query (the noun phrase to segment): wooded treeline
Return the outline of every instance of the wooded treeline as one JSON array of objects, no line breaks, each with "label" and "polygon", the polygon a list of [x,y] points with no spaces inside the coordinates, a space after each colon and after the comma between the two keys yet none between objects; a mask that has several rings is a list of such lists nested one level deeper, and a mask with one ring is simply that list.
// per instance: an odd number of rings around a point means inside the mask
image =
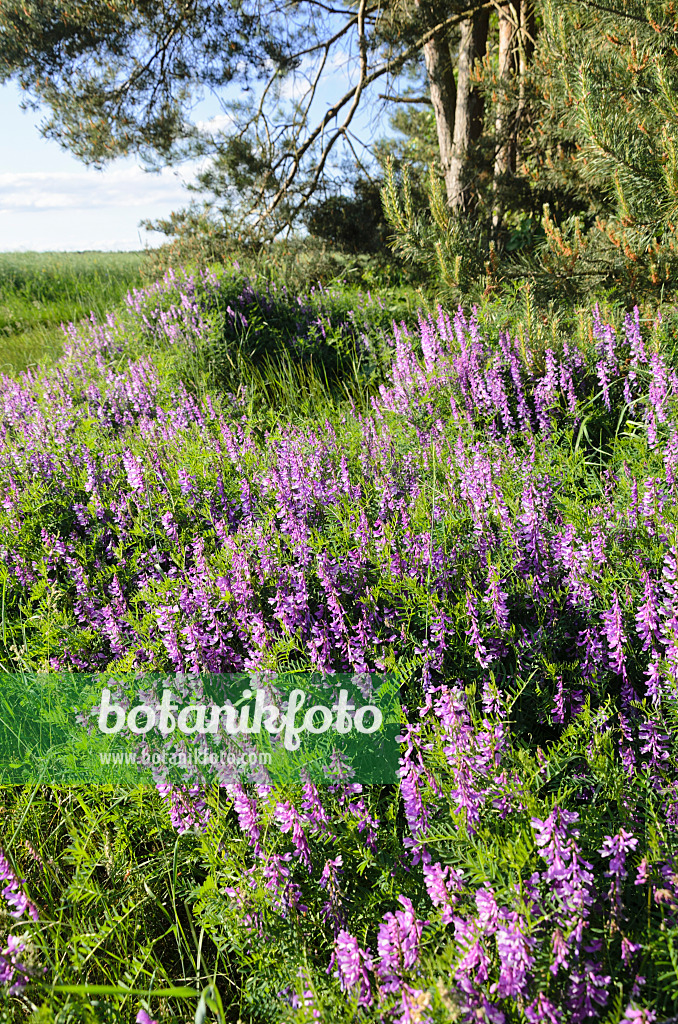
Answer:
[{"label": "wooded treeline", "polygon": [[[678,79],[678,11],[669,0],[490,0],[408,0],[329,2],[322,0],[87,0],[7,0],[0,9],[0,79],[17,78],[30,104],[42,104],[49,114],[42,130],[87,162],[100,163],[136,151],[150,167],[198,156],[208,158],[194,185],[195,201],[156,226],[181,242],[210,239],[213,249],[233,243],[254,244],[303,230],[346,252],[384,255],[388,238],[398,260],[434,273],[439,285],[463,291],[476,285],[491,289],[507,279],[529,277],[545,295],[571,296],[612,287],[628,296],[671,292],[676,270]],[[365,148],[356,127],[360,110],[385,103],[395,134]],[[206,124],[191,121],[192,103],[208,89],[221,97],[224,116]],[[330,71],[343,61],[348,77],[344,92],[328,98]]]},{"label": "wooded treeline", "polygon": [[[474,279],[491,288],[507,278],[531,278],[544,297],[577,297],[607,288],[630,301],[644,295],[672,294],[676,277],[676,146],[678,102],[678,14],[675,3],[523,2],[480,9],[455,32],[425,49],[431,107],[399,111],[393,120],[403,139],[378,150],[388,183],[385,194],[387,222],[395,231],[395,251],[434,270],[440,283],[467,289]],[[346,211],[360,205],[360,193],[344,202]],[[397,189],[403,171],[409,175],[409,189]],[[433,157],[438,158],[435,177],[426,175]],[[395,171],[389,181],[388,157]]]}]

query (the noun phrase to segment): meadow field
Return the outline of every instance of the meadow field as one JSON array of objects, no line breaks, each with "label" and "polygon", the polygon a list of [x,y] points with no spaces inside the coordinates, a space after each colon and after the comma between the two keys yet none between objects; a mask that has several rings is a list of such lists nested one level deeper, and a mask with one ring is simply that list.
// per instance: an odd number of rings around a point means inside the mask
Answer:
[{"label": "meadow field", "polygon": [[126,252],[40,253],[26,252],[22,253],[0,253],[0,372],[15,374],[38,362],[53,361],[62,353],[64,337],[60,325],[79,320],[93,312],[100,318],[112,307],[122,300],[129,288],[141,284],[142,253]]},{"label": "meadow field", "polygon": [[168,271],[158,281],[144,278],[137,254],[68,257],[0,256],[0,287],[6,340],[0,340],[0,483],[0,679],[2,708],[40,695],[52,677],[171,679],[178,688],[207,674],[244,674],[264,688],[286,674],[316,673],[330,689],[341,673],[363,686],[380,673],[397,679],[401,710],[397,774],[383,785],[356,783],[339,755],[324,764],[324,782],[303,769],[298,782],[279,782],[261,764],[223,772],[209,784],[157,775],[154,787],[50,785],[42,778],[0,792],[0,971],[1,1021],[267,1024],[325,1022],[548,1024],[652,1024],[672,1017],[678,1002],[678,360],[676,311],[595,304],[566,315],[536,310],[528,288],[472,308],[445,309],[408,289],[377,290],[311,278],[299,289],[236,263]]}]

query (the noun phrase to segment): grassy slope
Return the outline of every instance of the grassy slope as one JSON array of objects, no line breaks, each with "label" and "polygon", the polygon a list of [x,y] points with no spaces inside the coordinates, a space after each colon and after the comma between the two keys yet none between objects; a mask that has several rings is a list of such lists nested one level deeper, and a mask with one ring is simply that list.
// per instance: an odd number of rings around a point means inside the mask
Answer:
[{"label": "grassy slope", "polygon": [[[210,887],[204,882],[206,857],[199,838],[189,833],[178,838],[169,827],[157,794],[131,796],[111,802],[104,796],[100,799],[74,791],[65,796],[43,791],[36,793],[3,795],[2,817],[0,821],[0,846],[16,851],[28,868],[25,872],[32,890],[42,893],[41,914],[51,930],[45,930],[44,950],[28,949],[35,962],[48,967],[49,976],[68,983],[74,979],[153,990],[178,983],[189,984],[201,989],[215,976],[222,985],[228,1012],[221,1020],[280,1022],[278,1003],[268,993],[297,978],[294,969],[280,981],[280,974],[287,970],[286,957],[296,966],[300,948],[305,950],[304,943],[294,931],[294,919],[275,922],[275,939],[269,946],[257,944],[253,954],[236,946],[242,930],[240,920],[226,915],[231,903],[219,898],[249,870],[241,857],[242,837],[235,830],[232,813],[226,810],[214,820],[219,823],[222,854],[210,864]],[[617,490],[605,488],[605,499],[616,494],[624,529],[619,532],[626,547],[610,552],[609,569],[597,598],[609,608],[613,586],[622,593],[622,587],[638,581],[629,568],[629,551],[633,559],[637,558],[635,534],[628,542],[625,515],[630,483],[627,479],[627,460],[631,471],[642,480],[650,472],[659,480],[662,473],[660,459],[663,449],[648,454],[643,437],[643,423],[633,421],[623,424],[620,416],[610,414],[609,421],[601,410],[594,406],[595,418],[588,405],[581,405],[576,414],[587,412],[572,452],[570,448],[571,422],[562,435],[562,450],[551,449],[540,436],[536,451],[534,480],[539,483],[554,474],[559,476],[558,500],[563,501],[566,521],[576,523],[581,539],[588,536],[588,515],[601,512],[592,506],[603,499],[603,462],[605,437],[614,435],[614,452],[608,465],[618,472],[608,480],[623,481]],[[568,741],[550,751],[545,776],[550,785],[541,787],[534,798],[544,802],[531,804],[525,816],[535,813],[545,819],[556,791],[562,799],[570,787],[575,790],[580,785],[577,774],[588,755],[589,734],[579,741],[575,730],[571,728]],[[597,774],[593,810],[587,816],[587,828],[613,832],[626,818],[619,817],[623,793],[632,789],[613,757],[611,744],[604,760],[602,749],[595,748]],[[508,855],[514,847],[497,845],[505,827],[493,825],[476,846],[466,842],[454,821],[454,832],[448,834],[446,856],[461,835],[449,862],[464,864],[465,877],[475,877],[474,886],[489,878],[496,886],[497,866],[509,863]],[[252,391],[266,399],[273,409],[270,423],[264,421],[255,435],[261,447],[258,456],[276,466],[277,450],[284,448],[276,437],[266,453],[265,429],[287,415],[286,394],[291,408],[300,406],[301,382],[283,374],[275,379],[265,363],[250,382]],[[37,285],[43,280],[42,255],[13,257],[20,268],[23,259],[24,277],[17,273],[12,287],[5,285],[10,302],[24,303],[27,325],[34,324],[42,309],[33,302],[59,302],[58,287],[51,297],[46,287],[40,299]],[[58,1016],[46,1010],[40,1024],[75,1024],[119,1020],[132,1021],[137,1008],[136,995],[125,996],[124,1016],[115,1016],[106,998],[98,1005],[82,991],[83,1007],[65,1008]],[[417,429],[421,424],[417,418],[410,432],[394,428],[392,455],[384,448],[384,464],[391,475],[390,459],[394,464],[411,465],[404,456],[421,457],[422,447]],[[548,325],[533,321],[532,314],[527,313],[524,322],[518,322],[516,332],[521,341],[530,337],[541,375],[546,347],[559,341],[555,327],[552,336]],[[341,839],[342,845],[332,846],[333,855],[340,851],[345,858],[345,879],[361,879],[366,869],[362,850],[352,825]],[[373,885],[374,904],[354,896],[358,889],[349,891],[354,921],[362,927],[363,914],[374,936],[377,920],[383,907],[377,905],[386,890]],[[172,454],[172,462],[194,469],[197,477],[205,456],[204,436],[200,434]],[[168,1024],[185,1024],[193,1018],[193,1003],[167,1005],[155,997],[152,1002],[153,1016]],[[426,608],[426,631],[428,632],[428,596],[414,589],[409,574],[403,592],[403,617],[418,627],[416,613]],[[558,644],[561,630],[569,629],[568,622],[555,629],[552,619],[545,644],[544,663],[554,673],[562,668]],[[333,411],[322,406],[322,393],[318,388],[316,408],[314,393],[304,395],[304,414],[320,423]],[[425,537],[434,514],[425,503],[427,492],[424,486],[422,507],[412,525],[414,536]],[[523,477],[516,471],[507,485],[508,504],[519,515]],[[355,1019],[349,1000],[327,1004],[333,1009],[321,1018],[350,1021]],[[524,776],[537,779],[544,769],[541,761],[528,761],[528,747],[519,750],[521,770],[527,765]],[[61,279],[56,256],[53,279],[62,281],[62,291],[68,293],[67,283],[77,280],[77,259],[71,264],[70,279],[64,269],[69,259],[63,261]],[[179,363],[168,361],[160,374],[162,386],[169,390],[175,386]],[[322,929],[312,933],[311,919],[321,920],[318,909],[325,899],[324,890],[315,890],[318,905],[305,923],[308,935],[322,935]],[[200,519],[191,503],[184,510],[184,525],[195,524],[194,540],[200,532]],[[345,426],[348,417],[337,413],[334,427],[342,445],[350,432]],[[79,254],[82,283],[97,276],[91,272],[87,278],[87,258],[93,264],[98,254]],[[467,630],[463,604],[455,637],[460,648]],[[584,346],[591,324],[582,315],[578,340]],[[257,327],[248,309],[249,332],[241,332],[241,341],[250,340]],[[317,970],[319,984],[329,984],[324,959]],[[653,552],[655,576],[661,571],[662,548]],[[509,836],[517,851],[524,837],[516,825],[516,831]],[[607,1019],[610,1024],[618,1024],[623,1007],[622,1003]],[[649,930],[650,910],[643,903],[641,924]],[[591,850],[600,850],[601,838],[593,839],[583,830]],[[511,595],[512,603],[523,602],[525,592],[518,587]],[[643,535],[643,554],[649,558],[654,544]],[[51,351],[45,342],[41,352],[36,334],[37,358],[43,359]],[[50,529],[56,528],[41,510],[36,532],[46,522]],[[471,532],[467,523],[458,529],[459,544]],[[195,390],[199,392],[201,365],[196,357]],[[525,521],[516,519],[513,533],[524,534]],[[597,858],[597,870],[601,879],[608,865]],[[0,1008],[0,1022],[24,1020],[25,1016],[4,1017]],[[312,1020],[310,1009],[306,1018],[300,1010],[294,1023]],[[669,331],[665,346],[673,350],[675,334]],[[174,485],[173,498],[179,504],[185,497]],[[634,900],[638,892],[631,878],[627,887]],[[271,337],[271,323],[267,321],[263,335],[268,341]],[[485,444],[480,425],[474,441]],[[376,490],[378,495],[387,493],[379,478]],[[454,1019],[454,1006],[449,1013],[435,1019]],[[554,590],[548,597],[561,601],[561,592]],[[548,528],[562,530],[561,518]],[[435,409],[446,418],[448,405]],[[385,870],[391,887],[392,870],[390,864]],[[503,898],[508,904],[511,897],[507,884]],[[460,516],[464,515],[464,501],[456,505]],[[205,846],[218,832],[214,824]],[[320,841],[315,856],[326,855]],[[361,479],[356,466],[352,465],[353,479]],[[168,412],[178,404],[172,394]],[[466,670],[450,674],[467,679]],[[141,521],[138,537],[148,532]],[[134,432],[129,431],[125,443],[132,443]],[[456,609],[453,603],[445,607],[450,614]],[[397,493],[393,498],[404,502],[403,493]],[[24,1013],[18,1002],[11,1008]],[[116,431],[111,431],[113,442],[117,444]],[[73,319],[73,313],[63,315],[62,319]],[[549,682],[547,678],[543,686],[546,695]],[[655,331],[653,342],[658,343],[659,334]],[[544,757],[544,751],[539,746],[538,757]],[[105,447],[106,442],[102,434],[102,443],[95,447]],[[652,980],[648,990],[657,991]],[[550,949],[549,942],[541,942],[545,949]],[[46,268],[44,282],[51,278]],[[508,1019],[518,1020],[518,1011]],[[572,765],[570,776],[565,771],[568,765]],[[508,816],[509,824],[519,816]],[[353,550],[350,535],[346,544]],[[621,425],[626,425],[625,434],[620,433]],[[286,848],[284,836],[279,849]],[[39,861],[30,850],[38,851]],[[624,916],[624,927],[631,927]],[[462,852],[470,863],[461,860]],[[361,873],[354,868],[361,863]],[[41,337],[50,338],[47,330]],[[472,664],[476,677],[479,670]],[[287,435],[285,445],[292,443]],[[648,490],[642,485],[641,495]],[[315,938],[307,943],[312,948]],[[1,280],[10,280],[6,273]],[[262,979],[270,986],[265,989]]]}]

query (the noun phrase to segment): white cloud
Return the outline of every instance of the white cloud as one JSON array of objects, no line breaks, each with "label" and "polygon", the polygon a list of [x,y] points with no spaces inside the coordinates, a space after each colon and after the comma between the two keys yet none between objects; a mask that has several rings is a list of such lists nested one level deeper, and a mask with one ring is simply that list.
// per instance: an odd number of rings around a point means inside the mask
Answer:
[{"label": "white cloud", "polygon": [[228,113],[221,113],[204,120],[198,120],[195,125],[200,131],[216,133],[222,131],[226,128],[233,126],[234,122],[233,116]]},{"label": "white cloud", "polygon": [[166,171],[159,174],[148,174],[137,166],[106,169],[103,173],[84,169],[73,171],[0,173],[0,214],[24,212],[117,208],[136,209],[142,217],[144,209],[157,204],[186,203],[187,196],[180,177],[174,173]]},{"label": "white cloud", "polygon": [[185,207],[192,198],[181,183],[193,178],[200,165],[195,163],[184,165],[180,174],[168,169],[159,174],[146,173],[136,165],[122,163],[99,172],[76,165],[72,170],[0,172],[0,251],[38,250],[137,249],[147,244],[160,244],[165,237],[139,229],[141,219],[154,220],[167,217],[171,211]]}]

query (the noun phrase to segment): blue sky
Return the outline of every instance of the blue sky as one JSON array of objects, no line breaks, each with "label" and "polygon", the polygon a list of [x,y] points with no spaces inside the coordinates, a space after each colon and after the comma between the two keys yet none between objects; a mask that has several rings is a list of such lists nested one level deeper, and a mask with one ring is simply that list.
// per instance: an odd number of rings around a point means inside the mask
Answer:
[{"label": "blue sky", "polygon": [[[135,159],[119,160],[102,171],[87,168],[53,141],[42,138],[39,131],[40,112],[20,110],[21,92],[13,83],[0,85],[0,116],[5,144],[0,151],[0,251],[35,250],[129,250],[162,243],[164,236],[143,231],[138,225],[142,218],[156,219],[186,205],[191,195],[183,188],[182,180],[191,180],[194,168],[190,166],[151,174],[144,172]],[[334,65],[318,98],[319,105],[327,104],[344,92],[350,73],[346,64],[340,61]],[[214,117],[221,110],[215,99],[204,101],[198,108],[202,118]],[[374,131],[367,107],[355,122],[368,138]],[[293,95],[294,87],[287,94]]]},{"label": "blue sky", "polygon": [[162,236],[145,232],[138,227],[140,219],[165,216],[172,210],[185,205],[187,197],[179,176],[171,169],[159,175],[145,173],[134,159],[119,160],[102,172],[87,168],[65,151],[55,142],[41,138],[38,128],[41,118],[39,112],[22,112],[20,108],[21,91],[11,83],[0,86],[0,116],[5,144],[0,150],[0,251],[31,250],[137,249],[163,241]]}]

